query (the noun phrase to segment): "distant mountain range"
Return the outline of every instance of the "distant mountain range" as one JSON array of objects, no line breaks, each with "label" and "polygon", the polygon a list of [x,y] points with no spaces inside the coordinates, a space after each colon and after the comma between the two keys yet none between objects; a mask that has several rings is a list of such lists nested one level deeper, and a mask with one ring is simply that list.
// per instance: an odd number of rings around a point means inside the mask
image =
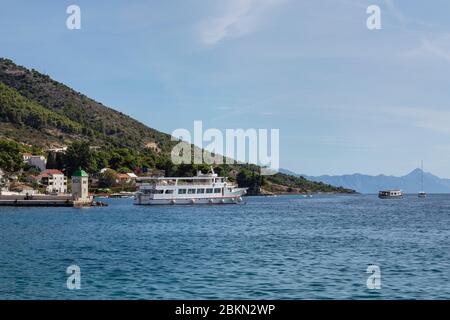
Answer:
[{"label": "distant mountain range", "polygon": [[[282,170],[283,173],[294,175],[301,176],[309,180],[326,183],[326,184],[342,186],[345,188],[349,188],[361,193],[377,193],[381,190],[392,189],[400,189],[407,193],[416,193],[421,191],[421,169],[416,169],[408,174],[400,177],[383,175],[374,176],[361,174],[340,175],[334,176],[329,175],[315,176],[310,176],[297,174],[288,170]],[[424,183],[424,188],[427,193],[450,193],[450,179],[443,179],[425,171],[423,175]]]}]

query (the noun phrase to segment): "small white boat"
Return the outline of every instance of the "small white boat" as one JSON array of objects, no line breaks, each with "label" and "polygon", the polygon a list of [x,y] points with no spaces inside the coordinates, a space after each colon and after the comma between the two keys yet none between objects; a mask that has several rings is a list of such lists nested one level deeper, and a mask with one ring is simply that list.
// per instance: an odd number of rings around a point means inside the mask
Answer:
[{"label": "small white boat", "polygon": [[134,205],[182,205],[205,204],[236,204],[242,202],[242,196],[246,194],[247,188],[239,188],[232,183],[228,182],[226,177],[218,177],[211,167],[211,173],[205,174],[198,172],[197,176],[193,177],[145,177],[137,178],[137,183],[139,187],[138,192],[135,193],[134,200]]},{"label": "small white boat", "polygon": [[424,188],[423,173],[423,160],[421,163],[421,190],[423,190],[419,192],[418,195],[419,198],[424,198],[428,195],[427,194],[424,190],[423,192]]},{"label": "small white boat", "polygon": [[133,198],[135,193],[131,192],[126,192],[122,191],[119,193],[114,193],[109,195],[110,198]]},{"label": "small white boat", "polygon": [[394,199],[399,198],[403,198],[403,192],[400,190],[387,190],[383,191],[380,191],[378,195],[379,198],[382,199],[389,199],[393,198]]}]

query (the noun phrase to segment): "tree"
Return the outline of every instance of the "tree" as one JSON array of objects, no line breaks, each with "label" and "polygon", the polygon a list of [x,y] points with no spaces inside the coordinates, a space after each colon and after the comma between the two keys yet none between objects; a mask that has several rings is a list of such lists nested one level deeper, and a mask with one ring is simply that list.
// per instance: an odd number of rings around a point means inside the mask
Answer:
[{"label": "tree", "polygon": [[254,171],[249,171],[244,169],[239,172],[239,173],[236,178],[239,187],[244,187],[248,188],[248,193],[251,194],[257,194],[260,192],[261,182],[261,176],[257,174],[256,175]]},{"label": "tree", "polygon": [[47,155],[47,159],[46,168],[49,169],[57,169],[56,164],[56,153],[52,152],[49,152]]},{"label": "tree", "polygon": [[0,141],[0,169],[1,169],[7,172],[12,172],[19,171],[23,166],[23,158],[21,152],[22,151],[20,147],[17,143],[10,141]]},{"label": "tree", "polygon": [[193,176],[194,167],[190,164],[186,164],[182,163],[177,166],[177,169],[175,173],[176,176],[184,177],[188,177]]},{"label": "tree", "polygon": [[166,178],[167,177],[172,176],[173,173],[175,173],[174,166],[171,160],[168,158],[161,156],[160,158],[159,156],[156,162],[156,168],[160,170],[164,170]]},{"label": "tree", "polygon": [[230,168],[225,164],[223,164],[219,166],[214,169],[215,171],[218,175],[219,176],[228,176],[228,175]]},{"label": "tree", "polygon": [[108,167],[109,165],[110,155],[111,157],[110,153],[104,150],[100,150],[100,151],[94,153],[95,162],[96,162],[98,170],[99,169],[100,169]]},{"label": "tree", "polygon": [[89,172],[94,172],[96,168],[94,158],[91,151],[90,152],[89,144],[85,142],[73,142],[67,149],[65,156],[66,169],[66,173],[70,176],[73,172],[79,168],[81,168]]},{"label": "tree", "polygon": [[64,161],[65,161],[64,157],[64,153],[60,152],[57,152],[56,155],[56,160],[55,158],[56,164],[56,168],[62,170],[64,167]]},{"label": "tree", "polygon": [[100,174],[99,179],[99,187],[102,188],[109,188],[115,185],[116,181],[116,172],[113,170],[109,169]]}]

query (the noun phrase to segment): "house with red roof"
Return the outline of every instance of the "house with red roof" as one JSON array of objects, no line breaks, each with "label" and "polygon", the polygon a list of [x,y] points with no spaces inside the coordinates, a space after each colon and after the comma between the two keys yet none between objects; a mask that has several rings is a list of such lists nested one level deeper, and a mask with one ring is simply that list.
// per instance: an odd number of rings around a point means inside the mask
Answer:
[{"label": "house with red roof", "polygon": [[61,171],[56,169],[47,169],[42,172],[34,178],[35,181],[42,185],[46,187],[46,191],[49,193],[67,193],[67,179]]}]

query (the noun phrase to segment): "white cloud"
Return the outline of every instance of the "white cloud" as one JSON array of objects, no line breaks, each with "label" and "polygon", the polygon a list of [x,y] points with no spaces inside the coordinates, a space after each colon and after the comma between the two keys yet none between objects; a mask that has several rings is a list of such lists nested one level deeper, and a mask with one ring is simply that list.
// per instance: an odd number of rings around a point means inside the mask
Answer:
[{"label": "white cloud", "polygon": [[426,52],[430,53],[444,59],[448,61],[450,61],[450,51],[444,48],[437,44],[430,41],[424,39],[423,41],[422,39],[422,50]]},{"label": "white cloud", "polygon": [[446,110],[441,108],[431,107],[426,107],[388,106],[381,107],[367,106],[365,108],[347,107],[339,107],[340,110],[345,110],[345,113],[353,116],[357,114],[368,119],[377,119],[377,121],[386,122],[400,123],[419,128],[443,134],[450,134],[450,128],[448,124],[450,121],[450,110]]},{"label": "white cloud", "polygon": [[431,130],[437,132],[446,134],[450,134],[450,127],[447,125],[450,121],[450,111],[439,109],[434,109],[427,107],[422,108],[414,107],[397,107],[393,108],[383,108],[382,111],[388,114],[396,117],[410,123],[416,127]]},{"label": "white cloud", "polygon": [[397,7],[393,1],[391,0],[386,0],[384,1],[387,7],[389,12],[395,19],[401,23],[404,28],[405,26],[408,21],[408,20]]},{"label": "white cloud", "polygon": [[202,23],[200,27],[200,34],[201,40],[204,44],[212,46],[227,38],[235,38],[247,35],[257,30],[261,26],[264,19],[271,9],[282,4],[285,0],[228,0],[222,14],[216,17],[207,20]]},{"label": "white cloud", "polygon": [[395,125],[399,124],[447,135],[450,135],[450,111],[441,107],[399,106],[383,106],[367,105],[362,108],[358,106],[343,105],[328,105],[326,106],[315,106],[314,109],[321,110],[322,113],[326,113],[335,114],[338,110],[343,117],[353,118],[357,117],[360,120],[371,121],[379,123],[389,123]]},{"label": "white cloud", "polygon": [[450,35],[445,35],[432,40],[427,38],[422,38],[418,47],[414,49],[401,54],[401,56],[409,58],[430,58],[434,59],[437,58],[445,60],[450,62],[450,49],[448,43],[449,43]]}]

